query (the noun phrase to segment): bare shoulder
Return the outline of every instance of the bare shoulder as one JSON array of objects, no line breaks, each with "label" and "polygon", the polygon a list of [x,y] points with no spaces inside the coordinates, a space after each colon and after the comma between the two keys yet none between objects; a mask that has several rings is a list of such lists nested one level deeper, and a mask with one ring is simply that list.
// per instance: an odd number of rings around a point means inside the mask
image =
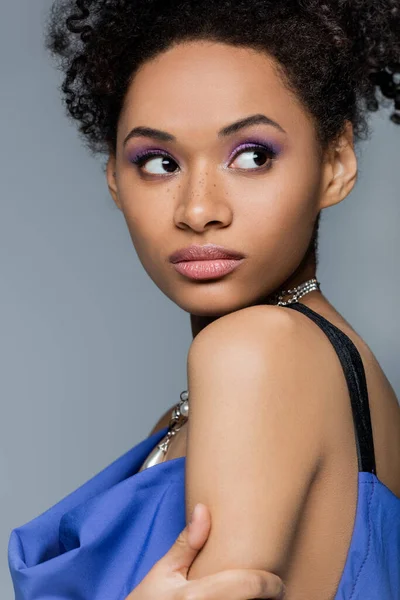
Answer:
[{"label": "bare shoulder", "polygon": [[326,440],[326,410],[335,407],[338,396],[347,396],[347,387],[340,361],[334,348],[322,330],[310,319],[297,311],[274,305],[256,305],[230,313],[211,323],[194,338],[188,353],[188,375],[193,391],[198,387],[204,388],[209,380],[215,388],[220,383],[225,388],[230,380],[233,386],[237,385],[242,372],[253,381],[263,381],[269,391],[275,388],[276,396],[267,402],[267,395],[263,394],[263,404],[276,406],[276,399],[284,413],[303,414],[304,427],[308,428],[321,440]]},{"label": "bare shoulder", "polygon": [[[236,384],[241,369],[253,374],[253,380],[264,373],[270,391],[279,382],[285,389],[275,389],[275,396],[284,410],[285,419],[293,411],[306,416],[301,425],[311,435],[317,435],[323,444],[323,455],[331,460],[352,459],[354,444],[353,420],[348,388],[343,367],[335,348],[323,330],[311,319],[301,312],[277,306],[256,305],[228,314],[213,322],[200,332],[193,341],[188,354],[188,371],[193,387],[203,380],[212,380],[214,389],[219,379],[233,378]],[[358,350],[362,360],[366,376],[378,473],[382,482],[397,495],[399,494],[400,439],[399,435],[400,419],[400,404],[390,383],[368,344],[337,311],[324,306],[323,310],[314,309],[349,337]],[[266,393],[262,401],[268,405]],[[271,399],[271,410],[275,405],[275,401]],[[338,435],[343,440],[338,446]]]},{"label": "bare shoulder", "polygon": [[[275,305],[256,305],[241,309],[223,316],[211,323],[194,338],[189,349],[188,361],[200,363],[202,356],[206,358],[207,352],[213,350],[213,357],[218,351],[225,352],[226,350],[242,352],[252,347],[256,350],[263,350],[269,354],[268,358],[275,363],[280,361],[286,357],[285,364],[288,368],[291,356],[300,365],[310,373],[315,372],[315,366],[323,366],[329,369],[329,365],[343,379],[343,371],[335,349],[323,330],[309,317],[298,311]],[[263,351],[261,358],[266,359]],[[365,349],[369,349],[364,342]]]},{"label": "bare shoulder", "polygon": [[[282,424],[292,422],[304,432],[303,440],[313,441],[315,451],[324,462],[332,454],[337,427],[345,430],[348,424],[352,424],[347,382],[338,354],[323,330],[308,317],[300,312],[282,306],[256,305],[226,315],[211,323],[195,337],[189,349],[187,363],[188,379],[192,403],[192,416],[200,413],[195,401],[196,389],[203,390],[201,402],[205,411],[209,398],[215,398],[215,389],[222,395],[229,386],[233,398],[235,389],[239,388],[241,379],[247,382],[246,387],[257,384],[262,398],[257,409],[266,415],[266,420],[270,419],[270,414],[279,410]],[[336,415],[330,419],[326,418],[326,414]]]},{"label": "bare shoulder", "polygon": [[256,306],[246,307],[220,317],[205,327],[193,340],[189,349],[189,353],[195,348],[204,344],[214,343],[219,340],[223,341],[233,342],[235,338],[239,338],[246,334],[251,338],[259,332],[261,336],[265,334],[266,328],[279,330],[281,328],[290,328],[296,321],[292,314],[294,311],[286,310],[281,306],[257,305]]},{"label": "bare shoulder", "polygon": [[[196,356],[206,355],[208,349],[213,349],[213,356],[219,350],[223,352],[235,348],[240,352],[251,346],[258,350],[272,351],[277,358],[283,352],[282,357],[287,353],[296,355],[301,362],[312,359],[317,349],[325,350],[325,357],[331,357],[335,352],[322,330],[303,314],[285,307],[274,305],[257,305],[255,306],[247,307],[223,316],[211,323],[194,338],[189,349],[188,360]],[[300,350],[304,350],[306,354],[299,355]]]}]

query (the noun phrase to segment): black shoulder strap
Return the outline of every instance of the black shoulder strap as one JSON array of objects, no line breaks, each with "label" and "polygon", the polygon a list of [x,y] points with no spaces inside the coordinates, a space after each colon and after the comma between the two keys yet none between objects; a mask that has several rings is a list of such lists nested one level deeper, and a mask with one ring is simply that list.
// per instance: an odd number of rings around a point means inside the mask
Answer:
[{"label": "black shoulder strap", "polygon": [[357,348],[348,336],[341,330],[321,315],[302,303],[296,302],[285,306],[301,312],[313,320],[325,333],[333,345],[342,365],[348,386],[351,402],[357,449],[358,461],[358,470],[370,472],[376,474],[375,456],[367,386],[363,362]]}]

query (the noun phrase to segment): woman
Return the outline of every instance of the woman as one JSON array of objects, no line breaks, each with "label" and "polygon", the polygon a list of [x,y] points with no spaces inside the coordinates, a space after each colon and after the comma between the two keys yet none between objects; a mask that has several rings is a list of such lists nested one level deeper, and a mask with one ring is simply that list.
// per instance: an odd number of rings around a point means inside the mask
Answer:
[{"label": "woman", "polygon": [[[203,596],[191,584],[233,569],[264,571],[283,580],[288,600],[398,600],[400,596],[400,410],[395,393],[368,345],[322,293],[316,274],[318,231],[321,211],[346,199],[358,178],[354,144],[368,135],[367,114],[386,96],[394,101],[393,124],[400,124],[400,2],[392,0],[347,1],[191,0],[78,0],[56,2],[49,23],[47,44],[63,67],[65,102],[91,152],[106,153],[106,179],[111,196],[123,214],[140,261],[158,288],[191,316],[193,339],[188,355],[188,388],[145,440],[47,512],[12,533],[8,552],[17,598],[134,598]],[[207,540],[186,571],[186,585],[173,596],[155,563],[167,554],[197,502],[209,508],[212,526]]]}]

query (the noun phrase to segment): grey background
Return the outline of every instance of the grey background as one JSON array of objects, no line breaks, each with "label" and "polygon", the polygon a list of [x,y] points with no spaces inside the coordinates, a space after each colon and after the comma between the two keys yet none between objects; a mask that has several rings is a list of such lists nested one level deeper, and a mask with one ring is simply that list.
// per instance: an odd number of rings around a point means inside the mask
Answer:
[{"label": "grey background", "polygon": [[[0,341],[1,376],[0,381],[1,414],[0,425],[0,550],[0,596],[3,600],[14,598],[7,563],[7,547],[10,530],[38,515],[145,437],[163,412],[178,399],[180,391],[186,387],[186,355],[191,339],[189,316],[162,294],[148,277],[135,254],[123,217],[113,204],[101,168],[101,159],[92,159],[79,140],[75,128],[64,115],[57,87],[61,79],[42,46],[43,20],[52,0],[17,0],[2,3],[0,11],[1,208],[0,229],[1,280]],[[398,269],[400,212],[399,189],[400,128],[388,122],[387,110],[372,116],[372,138],[359,147],[359,178],[355,189],[343,203],[322,212],[319,278],[325,294],[367,341],[383,367],[398,396],[400,392],[399,354],[400,348],[400,322],[399,315],[400,277]]]}]

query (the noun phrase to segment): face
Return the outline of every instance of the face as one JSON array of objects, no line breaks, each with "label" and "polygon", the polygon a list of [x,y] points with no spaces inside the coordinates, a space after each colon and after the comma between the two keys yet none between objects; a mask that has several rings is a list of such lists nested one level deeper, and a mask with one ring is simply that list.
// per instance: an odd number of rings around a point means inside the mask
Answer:
[{"label": "face", "polygon": [[[342,200],[349,192],[354,182],[356,170],[352,145],[321,155],[312,118],[283,84],[273,59],[255,50],[218,43],[197,41],[178,44],[142,66],[135,76],[126,95],[118,126],[116,155],[111,155],[107,165],[107,180],[112,197],[124,215],[137,254],[145,270],[162,292],[183,309],[195,315],[222,315],[259,302],[282,286],[302,261],[311,240],[315,220],[320,210]],[[170,261],[171,254],[190,245],[217,244],[244,256],[230,272],[213,271],[214,277],[195,279],[180,271]],[[160,130],[159,134],[142,130],[131,131],[139,127]],[[202,273],[192,262],[192,272]],[[229,264],[219,259],[219,266]]]}]

